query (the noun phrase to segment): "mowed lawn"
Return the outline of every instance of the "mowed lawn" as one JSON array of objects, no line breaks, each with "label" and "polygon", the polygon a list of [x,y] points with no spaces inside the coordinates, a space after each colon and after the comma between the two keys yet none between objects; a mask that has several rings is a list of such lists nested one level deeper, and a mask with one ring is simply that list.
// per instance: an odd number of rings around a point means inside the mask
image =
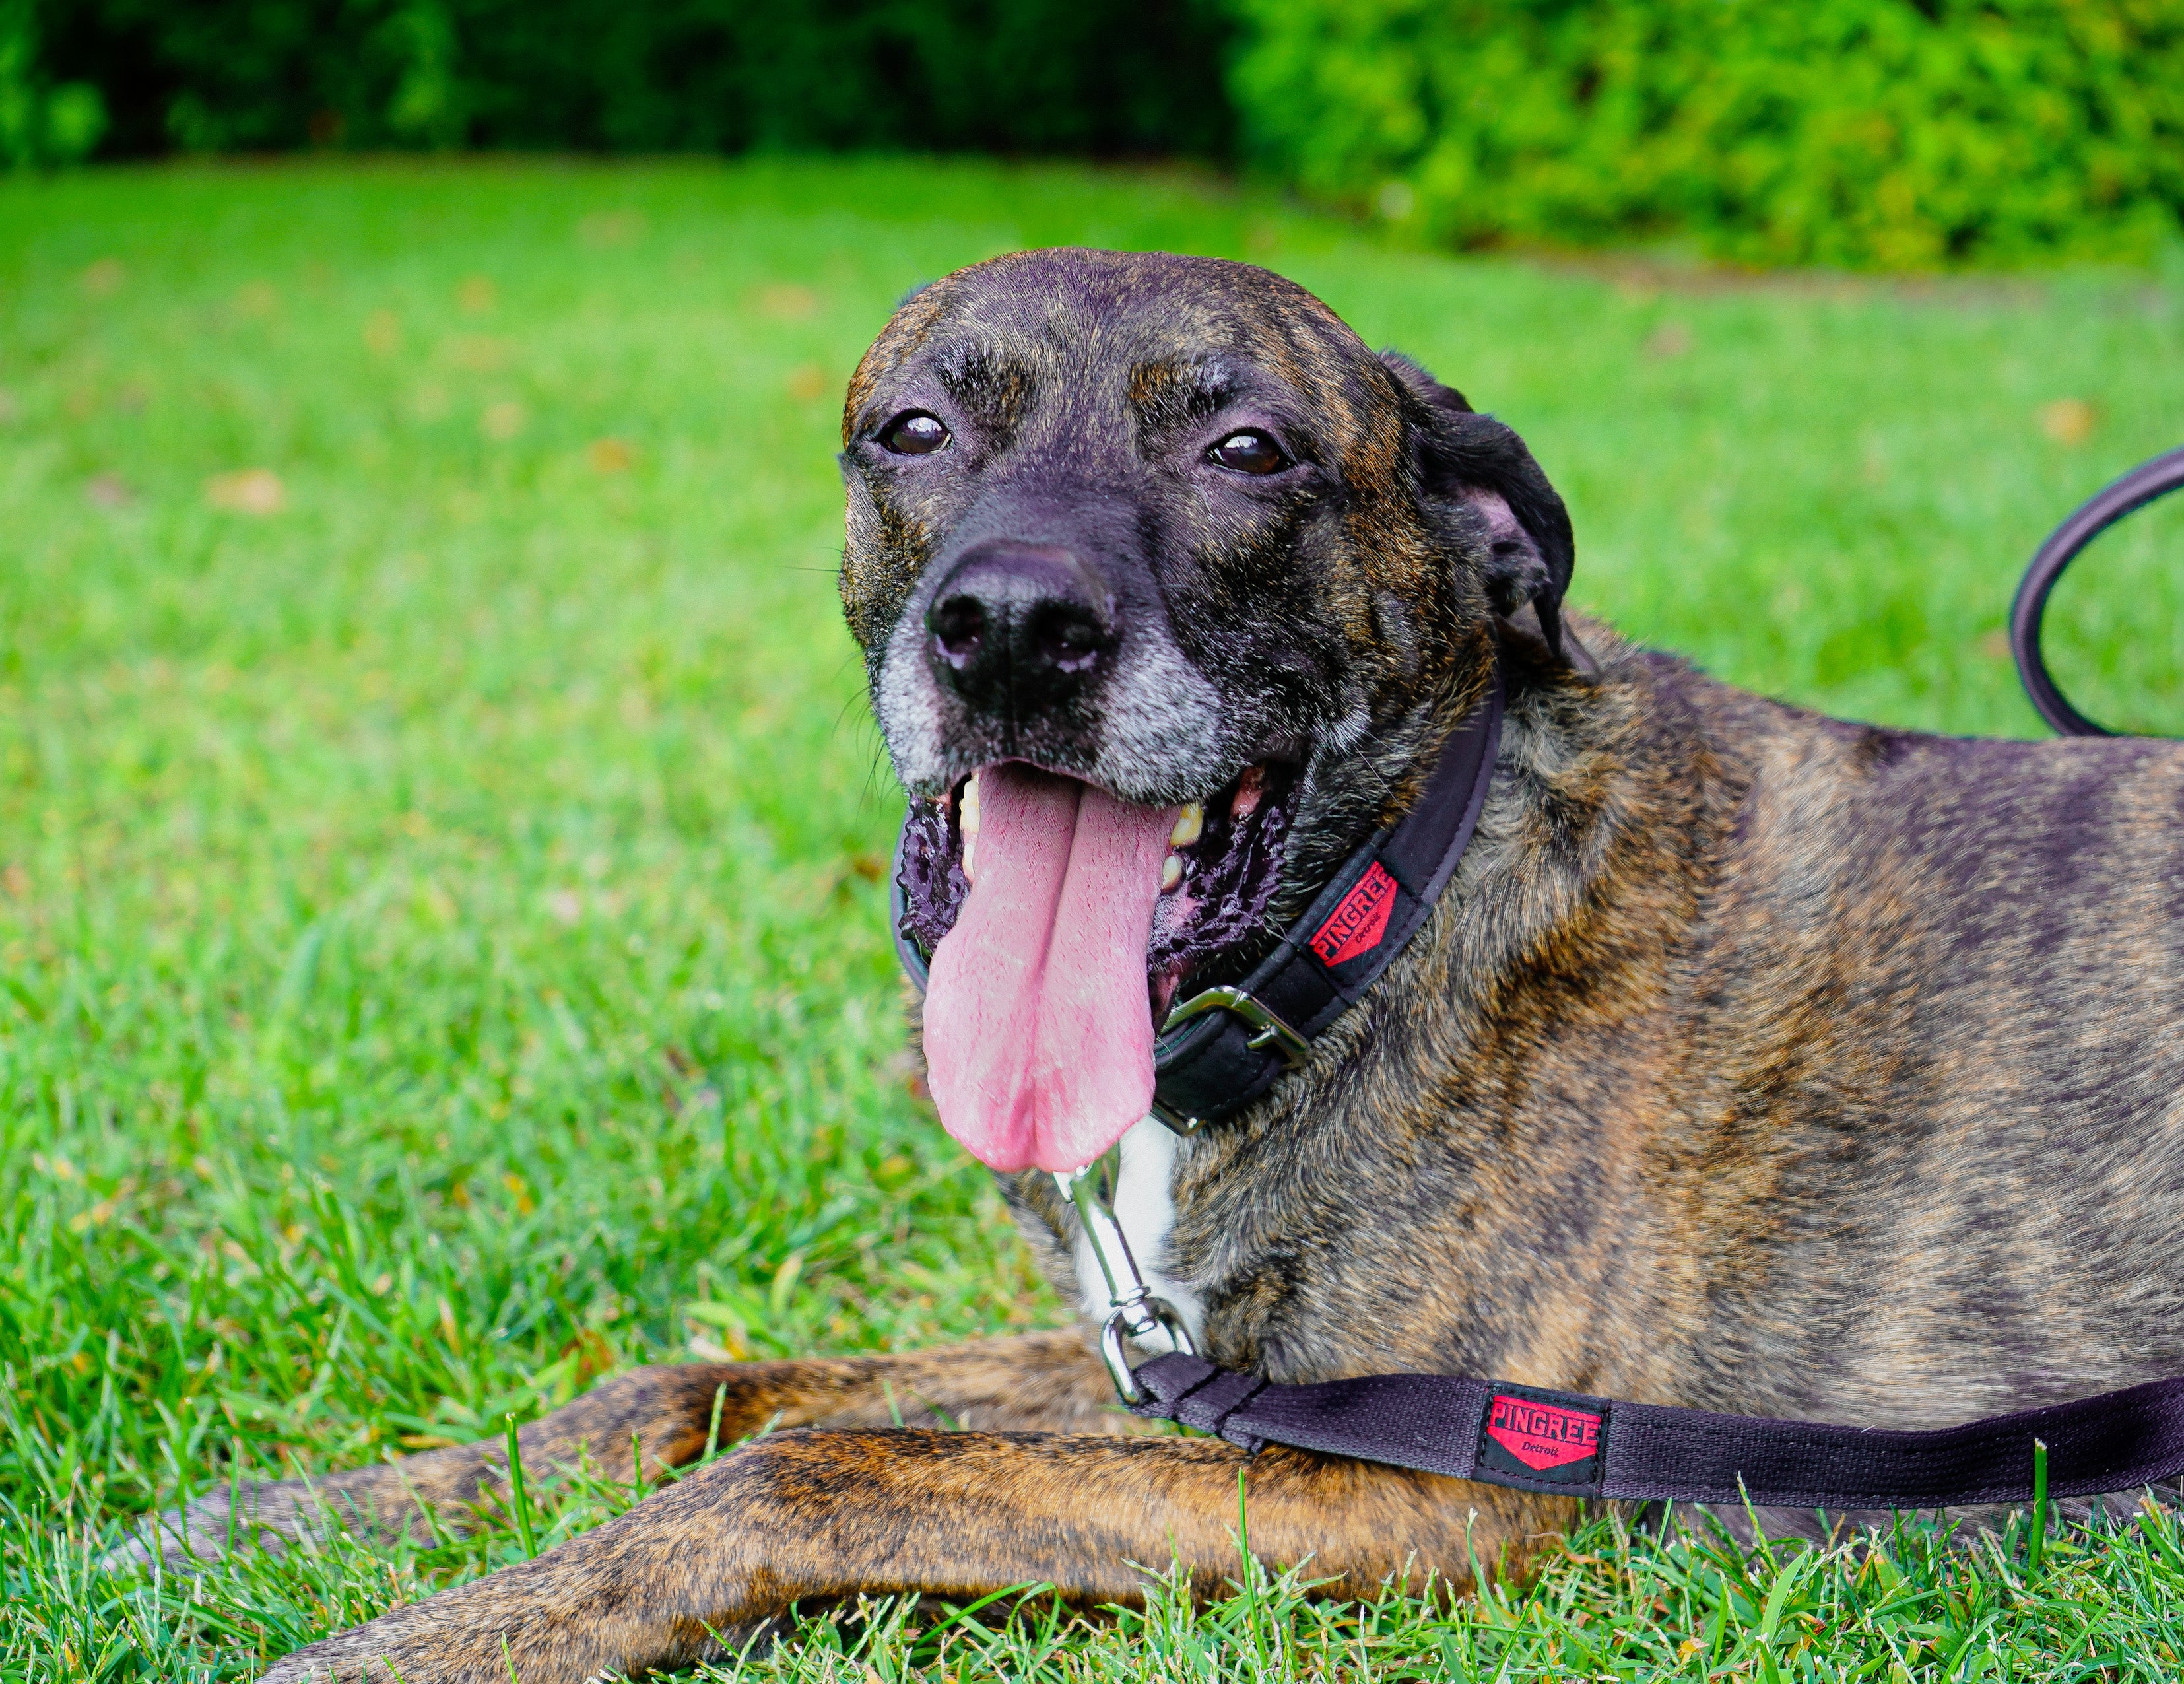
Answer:
[{"label": "mowed lawn", "polygon": [[[695,1352],[763,1355],[925,1343],[1056,1319],[990,1191],[908,1085],[883,878],[898,806],[833,602],[839,393],[857,355],[910,284],[1022,244],[1157,246],[1250,258],[1287,272],[1520,428],[1573,506],[1580,603],[1735,681],[1852,716],[1947,731],[2032,733],[1998,635],[2023,560],[2080,497],[2184,434],[2184,282],[2128,273],[1930,282],[1708,276],[1652,261],[1458,259],[1411,251],[1207,179],[910,162],[621,167],[510,162],[171,169],[0,181],[0,1680],[219,1678],[521,1550],[507,1516],[441,1546],[246,1556],[198,1578],[107,1576],[94,1564],[119,1518],[235,1474],[315,1470],[500,1430],[621,1367]],[[1125,1677],[2170,1678],[2184,1662],[2184,1563],[2170,1519],[2111,1538],[2053,1541],[2036,1571],[2022,1534],[1949,1556],[1920,1525],[1880,1553],[1749,1557],[1705,1538],[1649,1544],[1596,1523],[1529,1590],[1446,1615],[1399,1594],[1364,1612],[1300,1603],[1292,1581],[1095,1625],[831,1618],[751,1670],[837,1680]],[[2184,509],[2154,510],[2098,549],[2059,602],[2058,665],[2091,711],[2144,728],[2184,730]],[[545,1541],[613,1514],[630,1493],[578,1484],[541,1494]]]}]

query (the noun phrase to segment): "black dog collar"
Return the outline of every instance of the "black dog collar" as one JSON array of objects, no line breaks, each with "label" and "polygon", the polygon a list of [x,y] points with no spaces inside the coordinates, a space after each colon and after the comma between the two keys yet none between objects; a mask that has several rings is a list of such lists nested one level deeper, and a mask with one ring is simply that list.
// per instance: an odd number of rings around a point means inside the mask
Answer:
[{"label": "black dog collar", "polygon": [[[1207,989],[1172,1008],[1156,1042],[1155,1113],[1173,1129],[1186,1134],[1231,1115],[1265,1092],[1285,1072],[1306,1063],[1312,1041],[1363,995],[1418,929],[1445,889],[1475,828],[1492,778],[1502,716],[1504,687],[1497,665],[1485,697],[1448,739],[1418,801],[1404,818],[1361,844],[1268,956],[1239,984]],[[921,993],[926,986],[929,960],[905,929],[903,853],[908,825],[896,847],[891,916],[900,962]]]}]

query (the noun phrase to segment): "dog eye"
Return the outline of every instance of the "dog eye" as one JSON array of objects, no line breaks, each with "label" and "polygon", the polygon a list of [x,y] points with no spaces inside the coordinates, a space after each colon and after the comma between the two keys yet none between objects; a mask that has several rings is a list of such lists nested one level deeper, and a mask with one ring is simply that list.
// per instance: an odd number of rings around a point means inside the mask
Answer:
[{"label": "dog eye", "polygon": [[1261,432],[1251,430],[1234,433],[1207,450],[1208,460],[1233,471],[1252,475],[1273,474],[1290,465],[1288,458],[1270,437]]},{"label": "dog eye", "polygon": [[950,435],[946,427],[935,416],[925,411],[908,411],[893,419],[880,431],[879,442],[890,452],[900,454],[923,454],[939,450],[950,442]]}]

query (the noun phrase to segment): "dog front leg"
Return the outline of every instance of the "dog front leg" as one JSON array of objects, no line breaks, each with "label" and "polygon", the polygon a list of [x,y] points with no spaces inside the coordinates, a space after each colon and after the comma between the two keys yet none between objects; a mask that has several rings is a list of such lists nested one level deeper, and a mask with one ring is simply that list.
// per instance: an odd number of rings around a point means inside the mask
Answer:
[{"label": "dog front leg", "polygon": [[[585,1464],[616,1483],[649,1480],[699,1458],[711,1441],[727,1447],[771,1426],[928,1425],[1084,1432],[1130,1430],[1139,1425],[1114,1408],[1112,1385],[1081,1330],[1068,1329],[917,1352],[738,1363],[696,1363],[647,1368],[605,1380],[583,1397],[520,1430],[520,1453],[533,1479]],[[479,1505],[507,1497],[504,1441],[499,1436],[312,1479],[256,1482],[214,1492],[142,1523],[114,1560],[146,1562],[155,1553],[208,1559],[265,1535],[276,1545],[343,1525],[383,1537],[429,1536],[428,1516],[454,1531],[471,1525]]]},{"label": "dog front leg", "polygon": [[1238,1574],[1239,1474],[1247,1476],[1249,1546],[1261,1559],[1303,1564],[1336,1595],[1367,1596],[1395,1575],[1464,1586],[1474,1553],[1490,1564],[1569,1522],[1574,1503],[1274,1447],[1251,1459],[1221,1441],[900,1430],[794,1432],[758,1441],[650,1498],[618,1519],[541,1555],[310,1646],[273,1666],[262,1684],[400,1678],[413,1684],[572,1684],[605,1670],[639,1673],[715,1658],[793,1607],[863,1592],[929,1595],[964,1601],[1022,1583],[1049,1583],[1072,1606],[1140,1601],[1143,1581],[1131,1564],[1185,1563],[1201,1596]]}]

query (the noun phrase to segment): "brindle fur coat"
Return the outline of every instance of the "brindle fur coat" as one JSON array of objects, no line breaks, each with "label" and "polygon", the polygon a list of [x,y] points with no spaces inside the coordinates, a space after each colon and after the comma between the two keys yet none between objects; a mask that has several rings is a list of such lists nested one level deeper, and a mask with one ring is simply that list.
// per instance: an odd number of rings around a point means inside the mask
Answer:
[{"label": "brindle fur coat", "polygon": [[[2159,742],[1947,740],[1836,722],[1736,691],[1558,612],[1571,552],[1562,507],[1515,437],[1401,359],[1373,357],[1318,300],[1262,270],[1204,260],[1064,251],[995,259],[915,294],[864,359],[844,410],[850,533],[842,589],[896,767],[914,797],[932,799],[1010,744],[925,683],[913,657],[934,573],[967,544],[1011,533],[1096,553],[1132,617],[1121,679],[1022,726],[1039,760],[1150,805],[1203,797],[1270,753],[1296,765],[1297,815],[1272,926],[1303,903],[1362,834],[1403,810],[1436,745],[1501,662],[1508,699],[1497,770],[1477,836],[1436,913],[1378,985],[1263,1101],[1176,1149],[1162,1275],[1195,1293],[1207,1355],[1289,1382],[1391,1370],[1451,1372],[1713,1410],[1897,1427],[1931,1427],[2184,1372],[2184,751]],[[314,1644],[265,1676],[545,1684],[713,1655],[800,1604],[866,1590],[961,1597],[1040,1580],[1079,1605],[1134,1598],[1139,1564],[1182,1558],[1208,1589],[1234,1571],[1237,1476],[1249,1473],[1253,1547],[1364,1594],[1399,1572],[1463,1586],[1476,1559],[1511,1567],[1572,1519],[1564,1500],[1274,1449],[1134,1431],[1081,1328],[928,1353],[650,1369],[612,1380],[521,1434],[532,1469],[589,1458],[624,1478],[634,1432],[650,1471],[698,1456],[719,1397],[724,1438],[779,1428],[547,1554]],[[458,1520],[504,1480],[490,1443],[246,1493],[248,1515],[279,1533],[328,1523],[414,1525],[418,1503]],[[1069,1218],[1041,1177],[1010,1187],[1026,1230],[1064,1297],[1078,1300]],[[1202,473],[1205,443],[1248,422],[1279,438],[1291,467],[1248,485]],[[878,441],[904,410],[944,413],[956,456],[898,460]],[[225,1494],[169,1520],[202,1552],[228,1536]]]}]

